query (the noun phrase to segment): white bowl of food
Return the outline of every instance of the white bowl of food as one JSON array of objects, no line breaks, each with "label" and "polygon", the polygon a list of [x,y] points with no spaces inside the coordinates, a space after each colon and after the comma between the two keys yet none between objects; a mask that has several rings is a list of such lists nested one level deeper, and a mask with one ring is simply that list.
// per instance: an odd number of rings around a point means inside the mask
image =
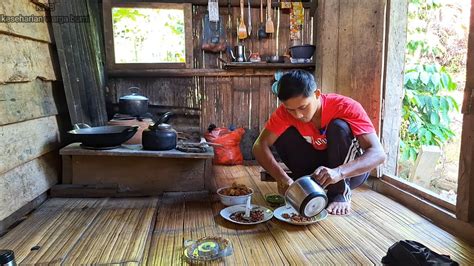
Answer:
[{"label": "white bowl of food", "polygon": [[227,206],[231,206],[243,204],[246,204],[247,199],[252,196],[254,191],[250,188],[245,185],[241,184],[233,183],[232,186],[223,187],[218,189],[217,193],[219,196],[222,203],[223,204]]}]

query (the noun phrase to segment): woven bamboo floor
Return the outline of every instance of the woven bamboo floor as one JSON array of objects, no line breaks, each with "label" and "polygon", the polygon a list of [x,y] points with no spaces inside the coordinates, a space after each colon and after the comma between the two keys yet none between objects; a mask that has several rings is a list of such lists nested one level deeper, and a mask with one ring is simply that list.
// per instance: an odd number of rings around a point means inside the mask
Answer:
[{"label": "woven bamboo floor", "polygon": [[[462,265],[474,265],[474,248],[401,205],[390,199],[366,188],[358,188],[353,195],[353,214],[344,217],[330,216],[322,222],[307,226],[293,226],[274,219],[266,223],[255,226],[240,226],[226,221],[217,214],[223,207],[216,196],[201,192],[189,193],[166,193],[159,198],[50,199],[24,221],[0,239],[0,249],[14,249],[19,264],[62,264],[66,265],[91,264],[164,265],[186,265],[181,256],[184,240],[197,239],[204,236],[216,235],[231,239],[235,254],[216,264],[237,265],[311,265],[322,264],[345,265],[365,265],[378,264],[390,246],[396,241],[406,239],[419,241],[438,253],[448,254]],[[266,205],[263,196],[267,193],[276,191],[276,183],[260,182],[259,166],[234,166],[230,167],[215,167],[216,183],[219,188],[235,181],[245,184],[255,189],[254,204]]]}]

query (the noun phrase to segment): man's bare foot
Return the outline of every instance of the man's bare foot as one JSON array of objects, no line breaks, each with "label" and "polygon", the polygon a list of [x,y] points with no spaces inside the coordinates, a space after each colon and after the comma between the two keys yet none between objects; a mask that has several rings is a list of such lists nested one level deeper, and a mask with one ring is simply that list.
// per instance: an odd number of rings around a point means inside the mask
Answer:
[{"label": "man's bare foot", "polygon": [[331,202],[326,209],[327,210],[329,214],[338,215],[345,215],[350,214],[351,210],[351,202]]}]

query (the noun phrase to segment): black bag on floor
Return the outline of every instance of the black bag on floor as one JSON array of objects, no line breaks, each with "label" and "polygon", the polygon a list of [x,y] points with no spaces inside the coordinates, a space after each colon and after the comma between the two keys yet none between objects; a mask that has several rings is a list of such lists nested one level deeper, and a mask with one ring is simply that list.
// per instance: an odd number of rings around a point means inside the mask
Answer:
[{"label": "black bag on floor", "polygon": [[442,255],[435,252],[418,242],[409,240],[403,240],[405,241],[400,241],[392,245],[388,250],[387,255],[383,257],[381,262],[385,265],[402,265],[406,266],[411,265],[459,265],[458,263],[450,259],[449,255]]}]

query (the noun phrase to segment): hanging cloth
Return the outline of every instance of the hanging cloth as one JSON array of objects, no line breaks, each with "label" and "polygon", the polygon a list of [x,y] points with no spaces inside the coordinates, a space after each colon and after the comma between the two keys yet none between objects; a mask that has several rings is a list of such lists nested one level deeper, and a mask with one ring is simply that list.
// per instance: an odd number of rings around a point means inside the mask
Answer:
[{"label": "hanging cloth", "polygon": [[303,6],[301,2],[292,2],[292,7],[290,15],[290,39],[293,40],[301,39],[301,33],[304,21],[304,11]]},{"label": "hanging cloth", "polygon": [[219,11],[218,0],[208,0],[208,4],[209,20],[211,22],[218,22],[219,20]]}]

